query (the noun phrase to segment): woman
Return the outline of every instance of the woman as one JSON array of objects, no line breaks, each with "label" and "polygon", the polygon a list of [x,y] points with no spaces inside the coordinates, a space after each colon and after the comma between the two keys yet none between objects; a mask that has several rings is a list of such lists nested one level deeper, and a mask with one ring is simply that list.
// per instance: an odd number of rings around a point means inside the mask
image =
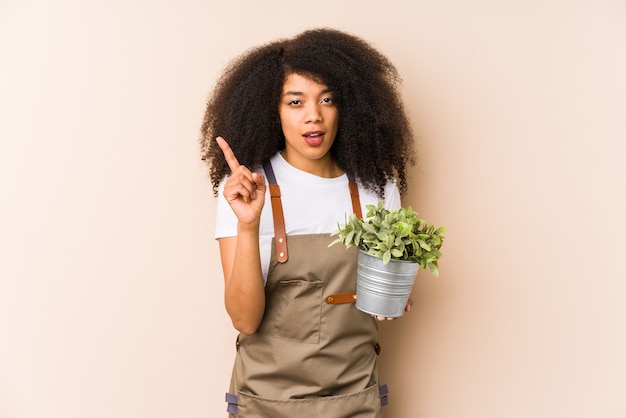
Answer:
[{"label": "woman", "polygon": [[228,400],[230,416],[253,417],[380,417],[386,393],[378,387],[376,357],[378,352],[376,319],[355,309],[356,251],[339,246],[328,247],[331,234],[350,212],[362,216],[365,206],[384,198],[386,208],[400,207],[400,193],[407,190],[405,169],[413,162],[413,135],[396,87],[400,79],[394,66],[380,53],[358,37],[330,29],[317,29],[251,49],[232,62],[221,77],[206,107],[201,142],[203,158],[208,162],[213,189],[219,199],[216,229],[225,281],[225,306],[235,328],[240,332]]}]

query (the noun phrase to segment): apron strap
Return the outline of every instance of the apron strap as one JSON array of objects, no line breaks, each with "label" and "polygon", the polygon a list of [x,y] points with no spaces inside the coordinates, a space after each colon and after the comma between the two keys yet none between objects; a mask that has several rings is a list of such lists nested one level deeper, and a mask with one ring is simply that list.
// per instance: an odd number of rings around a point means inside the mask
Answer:
[{"label": "apron strap", "polygon": [[264,170],[268,179],[272,210],[275,236],[276,258],[279,263],[285,263],[288,259],[287,241],[281,197],[280,188],[277,183],[270,161],[264,161],[263,166]]},{"label": "apron strap", "polygon": [[347,172],[347,174],[349,181],[349,187],[351,198],[354,213],[355,213],[358,218],[363,218],[361,208],[359,196],[358,186],[353,175]]},{"label": "apron strap", "polygon": [[[266,160],[263,164],[264,171],[268,179],[273,218],[275,238],[276,256],[278,263],[285,263],[288,259],[287,239],[281,197],[280,188],[277,183],[270,161]],[[349,181],[349,188],[353,210],[358,218],[363,218],[362,214],[358,186],[352,173],[347,173]]]},{"label": "apron strap", "polygon": [[345,293],[328,295],[325,300],[327,304],[337,304],[354,303],[356,300],[356,292],[347,292]]}]

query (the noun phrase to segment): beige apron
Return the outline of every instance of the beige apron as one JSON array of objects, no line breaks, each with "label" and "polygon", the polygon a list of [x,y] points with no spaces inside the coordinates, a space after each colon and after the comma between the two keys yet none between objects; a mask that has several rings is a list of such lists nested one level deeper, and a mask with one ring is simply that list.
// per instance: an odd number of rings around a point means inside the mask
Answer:
[{"label": "beige apron", "polygon": [[[237,353],[232,375],[230,392],[227,396],[229,416],[247,418],[307,418],[312,417],[335,418],[382,418],[381,404],[387,403],[386,387],[379,388],[377,377],[377,321],[369,315],[357,310],[353,302],[356,276],[356,248],[347,249],[340,245],[328,246],[332,239],[329,234],[308,234],[285,237],[283,224],[278,187],[271,189],[276,236],[272,243],[272,252],[266,287],[266,306],[263,320],[257,332],[251,335],[240,335],[237,344]],[[271,167],[266,167],[267,178],[276,187]],[[360,215],[358,195],[352,202]],[[282,221],[283,225],[275,226]]]}]

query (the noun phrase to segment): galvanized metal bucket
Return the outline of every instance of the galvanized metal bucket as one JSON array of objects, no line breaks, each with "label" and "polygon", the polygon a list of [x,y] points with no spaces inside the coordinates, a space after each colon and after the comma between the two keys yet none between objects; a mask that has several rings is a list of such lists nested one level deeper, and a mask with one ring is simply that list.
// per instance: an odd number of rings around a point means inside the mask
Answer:
[{"label": "galvanized metal bucket", "polygon": [[382,260],[359,249],[357,270],[356,307],[363,312],[374,315],[395,318],[402,316],[418,272],[419,264],[415,262],[400,260],[391,260],[385,265]]}]

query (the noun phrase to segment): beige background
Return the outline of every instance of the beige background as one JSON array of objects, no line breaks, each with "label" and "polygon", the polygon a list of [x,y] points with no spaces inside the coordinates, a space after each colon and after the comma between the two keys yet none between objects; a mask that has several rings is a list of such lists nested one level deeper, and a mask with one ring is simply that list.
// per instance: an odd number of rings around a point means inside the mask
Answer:
[{"label": "beige background", "polygon": [[420,164],[411,173],[411,190],[404,200],[431,222],[449,227],[439,279],[421,272],[414,294],[416,307],[408,316],[382,327],[381,374],[393,391],[386,417],[437,418],[626,418],[626,293],[624,197],[626,173],[626,4],[623,0],[489,1],[247,1],[34,1],[0,0],[0,418],[223,417],[223,396],[232,362],[234,333],[223,309],[221,273],[213,230],[215,203],[198,154],[197,137],[206,97],[224,63],[249,46],[315,26],[334,26],[366,37],[396,63],[404,79],[403,94],[419,138]]}]

